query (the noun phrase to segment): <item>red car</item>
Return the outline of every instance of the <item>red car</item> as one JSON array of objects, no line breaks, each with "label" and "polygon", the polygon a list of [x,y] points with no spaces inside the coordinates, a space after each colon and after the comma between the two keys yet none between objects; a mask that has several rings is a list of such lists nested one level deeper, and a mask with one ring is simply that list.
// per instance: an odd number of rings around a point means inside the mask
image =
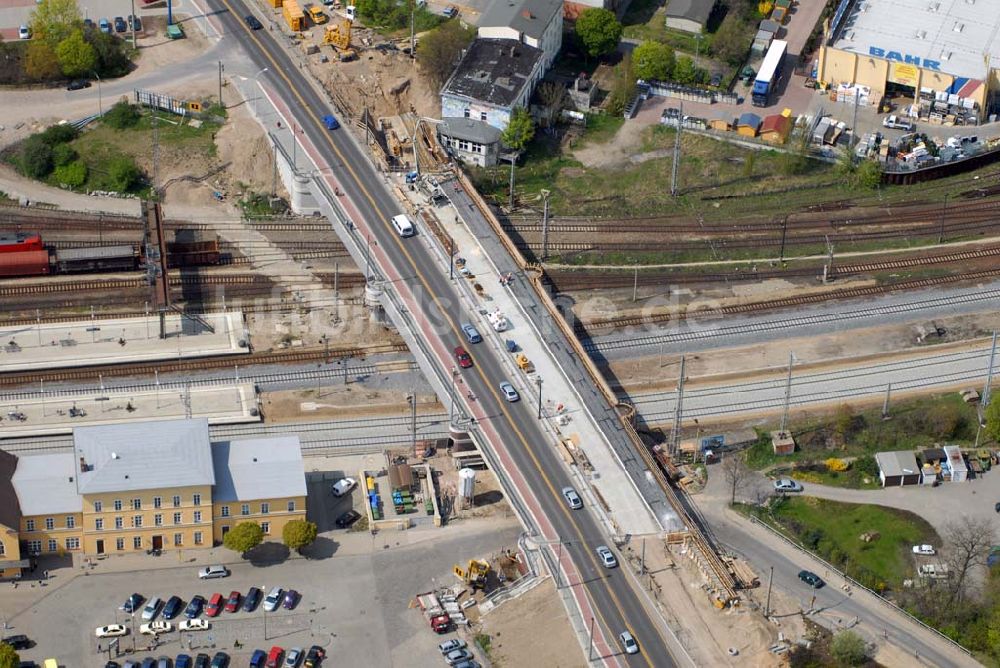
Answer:
[{"label": "red car", "polygon": [[281,668],[281,662],[284,652],[283,648],[276,646],[272,646],[265,662],[265,668]]},{"label": "red car", "polygon": [[474,365],[471,357],[466,350],[461,346],[459,346],[454,349],[454,354],[458,363],[461,368],[470,368]]},{"label": "red car", "polygon": [[221,612],[224,601],[221,593],[214,593],[211,597],[205,608],[205,615],[211,617],[215,617]]},{"label": "red car", "polygon": [[225,606],[226,612],[234,613],[239,611],[242,596],[240,592],[236,591],[232,591],[230,594]]}]

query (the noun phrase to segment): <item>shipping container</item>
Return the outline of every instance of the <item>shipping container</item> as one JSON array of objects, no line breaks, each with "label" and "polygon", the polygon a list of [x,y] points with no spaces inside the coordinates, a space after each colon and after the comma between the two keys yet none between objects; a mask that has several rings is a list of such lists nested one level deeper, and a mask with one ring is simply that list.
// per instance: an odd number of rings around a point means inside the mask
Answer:
[{"label": "shipping container", "polygon": [[11,277],[45,275],[50,273],[49,251],[41,250],[30,250],[32,251],[0,253],[0,277]]},{"label": "shipping container", "polygon": [[31,251],[38,251],[44,249],[40,235],[33,233],[27,233],[18,232],[14,233],[4,233],[0,234],[0,253]]}]

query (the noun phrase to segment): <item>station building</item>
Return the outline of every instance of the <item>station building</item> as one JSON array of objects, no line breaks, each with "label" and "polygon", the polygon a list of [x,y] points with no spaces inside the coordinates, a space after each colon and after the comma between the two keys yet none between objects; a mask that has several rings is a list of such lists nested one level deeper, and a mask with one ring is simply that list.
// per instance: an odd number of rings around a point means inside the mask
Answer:
[{"label": "station building", "polygon": [[255,521],[263,527],[266,539],[280,538],[286,522],[306,517],[306,482],[298,436],[211,443],[207,419],[182,419],[79,428],[74,431],[74,451],[16,457],[0,450],[0,578],[16,577],[34,556],[78,553],[86,556],[209,547],[221,541],[228,528],[241,521]]},{"label": "station building", "polygon": [[884,97],[896,99],[901,109],[910,107],[912,116],[934,123],[972,124],[985,121],[998,112],[997,94],[1000,89],[1000,0],[841,0],[834,15],[825,26],[817,64],[816,79],[824,87],[855,85],[871,88],[870,98],[874,104]]}]

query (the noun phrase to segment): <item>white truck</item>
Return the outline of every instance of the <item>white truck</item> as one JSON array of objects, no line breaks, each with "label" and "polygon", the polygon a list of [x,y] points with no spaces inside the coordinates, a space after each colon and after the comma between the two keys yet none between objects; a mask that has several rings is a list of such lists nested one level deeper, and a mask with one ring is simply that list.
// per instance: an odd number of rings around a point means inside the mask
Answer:
[{"label": "white truck", "polygon": [[487,315],[489,322],[496,332],[503,332],[509,328],[509,322],[498,308]]},{"label": "white truck", "polygon": [[915,125],[910,121],[895,115],[891,115],[883,119],[883,126],[888,128],[899,129],[909,132],[913,132],[915,129]]}]

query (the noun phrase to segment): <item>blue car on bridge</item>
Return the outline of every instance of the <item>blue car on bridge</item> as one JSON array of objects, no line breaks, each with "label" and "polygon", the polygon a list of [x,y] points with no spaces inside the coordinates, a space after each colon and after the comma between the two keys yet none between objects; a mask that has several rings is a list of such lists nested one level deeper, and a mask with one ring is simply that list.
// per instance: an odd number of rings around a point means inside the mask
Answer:
[{"label": "blue car on bridge", "polygon": [[328,114],[323,117],[323,122],[327,130],[332,130],[339,129],[340,125],[336,118],[332,114]]}]

